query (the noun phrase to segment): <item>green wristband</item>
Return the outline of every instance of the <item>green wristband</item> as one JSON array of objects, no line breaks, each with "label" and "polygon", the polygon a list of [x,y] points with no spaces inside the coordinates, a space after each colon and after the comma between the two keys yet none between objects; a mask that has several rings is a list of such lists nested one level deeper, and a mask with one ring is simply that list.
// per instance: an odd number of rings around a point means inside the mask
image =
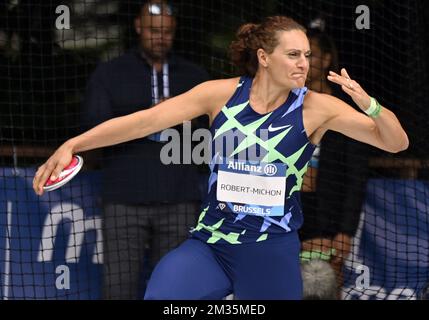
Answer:
[{"label": "green wristband", "polygon": [[365,111],[366,114],[373,118],[374,118],[378,117],[380,113],[382,108],[378,101],[375,98],[371,97],[370,98],[370,107],[366,110]]},{"label": "green wristband", "polygon": [[376,101],[377,107],[375,111],[371,114],[370,113],[370,117],[375,118],[377,118],[379,115],[382,109],[382,106],[377,102],[379,101]]}]

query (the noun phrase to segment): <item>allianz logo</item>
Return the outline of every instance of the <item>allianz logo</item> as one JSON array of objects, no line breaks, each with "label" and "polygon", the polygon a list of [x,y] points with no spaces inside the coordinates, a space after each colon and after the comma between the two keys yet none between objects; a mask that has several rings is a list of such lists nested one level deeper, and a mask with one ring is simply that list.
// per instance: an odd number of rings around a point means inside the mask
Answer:
[{"label": "allianz logo", "polygon": [[103,261],[102,248],[103,238],[102,240],[101,218],[94,216],[86,218],[81,207],[73,203],[59,203],[53,207],[45,219],[37,258],[37,262],[45,262],[52,261],[58,229],[62,225],[67,223],[70,224],[70,232],[68,238],[67,247],[65,255],[65,259],[67,263],[78,263],[84,243],[85,233],[91,230],[96,230],[96,244],[92,256],[92,263],[100,265]]},{"label": "allianz logo", "polygon": [[230,169],[242,171],[253,172],[251,173],[265,174],[269,176],[274,176],[277,172],[277,167],[273,164],[255,165],[249,164],[242,162],[228,161],[228,165],[227,168]]}]

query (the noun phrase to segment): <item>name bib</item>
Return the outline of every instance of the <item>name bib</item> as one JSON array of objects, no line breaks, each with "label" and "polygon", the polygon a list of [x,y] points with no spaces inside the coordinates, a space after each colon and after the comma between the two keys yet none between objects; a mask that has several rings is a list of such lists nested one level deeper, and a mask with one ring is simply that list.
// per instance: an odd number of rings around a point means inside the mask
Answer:
[{"label": "name bib", "polygon": [[217,188],[217,201],[228,203],[228,207],[232,209],[234,213],[261,216],[280,216],[284,215],[284,205],[286,189],[286,164],[278,163],[254,163],[246,161],[227,159],[222,162],[218,167]]}]

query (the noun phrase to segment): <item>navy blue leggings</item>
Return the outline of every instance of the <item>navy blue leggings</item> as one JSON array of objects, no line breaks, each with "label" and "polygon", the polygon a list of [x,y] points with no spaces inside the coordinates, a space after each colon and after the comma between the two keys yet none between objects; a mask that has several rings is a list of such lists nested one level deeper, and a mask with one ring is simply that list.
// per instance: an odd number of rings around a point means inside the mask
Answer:
[{"label": "navy blue leggings", "polygon": [[193,238],[189,239],[162,258],[154,270],[146,290],[145,299],[150,300],[168,300],[175,299],[180,300],[221,299],[233,292],[235,299],[249,300],[276,299],[302,299],[302,283],[299,258],[300,243],[296,232],[260,242],[236,245],[224,244],[208,244]]}]

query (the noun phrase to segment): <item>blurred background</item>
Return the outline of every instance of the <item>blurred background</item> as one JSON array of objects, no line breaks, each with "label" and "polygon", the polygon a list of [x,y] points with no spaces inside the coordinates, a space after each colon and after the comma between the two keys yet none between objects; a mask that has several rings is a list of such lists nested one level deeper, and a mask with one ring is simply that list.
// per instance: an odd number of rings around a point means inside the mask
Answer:
[{"label": "blurred background", "polygon": [[[365,3],[370,9],[370,29],[358,30],[354,24],[359,15],[355,13],[356,7],[362,3],[358,1],[301,0],[233,1],[222,1],[174,0],[173,3],[178,13],[178,32],[175,45],[178,52],[185,57],[205,67],[213,78],[232,76],[234,72],[228,60],[227,49],[238,26],[247,21],[257,22],[261,17],[274,14],[290,15],[305,25],[317,17],[323,17],[326,23],[326,30],[336,41],[341,66],[346,66],[352,75],[373,95],[397,112],[411,138],[410,148],[404,155],[423,157],[428,155],[423,145],[428,136],[426,125],[428,118],[427,100],[428,96],[428,37],[424,35],[428,27],[429,9],[425,1],[390,1],[372,0]],[[95,68],[98,62],[114,58],[130,47],[136,41],[132,22],[139,2],[130,0],[118,1],[77,0],[73,1],[10,1],[1,1],[0,8],[0,75],[1,147],[26,144],[48,146],[54,146],[80,131],[79,120],[81,98],[89,75]],[[55,7],[66,4],[70,9],[70,30],[57,30],[54,23],[60,14],[55,14]],[[8,157],[2,152],[1,163],[8,163]]]},{"label": "blurred background", "polygon": [[[344,66],[366,91],[395,112],[410,137],[410,148],[399,154],[388,154],[371,148],[366,159],[369,167],[369,178],[377,182],[366,191],[377,195],[385,206],[381,209],[376,205],[365,209],[367,220],[361,217],[360,232],[365,232],[365,226],[372,232],[374,243],[378,243],[377,235],[385,241],[392,239],[394,246],[382,247],[383,254],[391,250],[402,255],[391,259],[400,265],[404,260],[407,267],[390,270],[385,261],[380,274],[375,296],[389,283],[384,298],[397,288],[412,287],[414,298],[428,281],[429,250],[427,240],[428,221],[427,214],[429,152],[427,146],[429,135],[429,36],[429,2],[421,0],[367,0],[363,1],[329,0],[172,0],[172,4],[177,15],[178,27],[174,50],[180,55],[205,68],[212,78],[229,77],[238,75],[228,60],[228,47],[238,27],[245,22],[258,22],[264,16],[279,14],[289,15],[306,26],[319,17],[324,23],[324,31],[333,38],[337,46],[340,66]],[[28,225],[25,219],[8,218],[10,202],[23,207],[47,205],[51,210],[54,203],[85,198],[97,193],[96,186],[87,191],[71,189],[63,197],[48,196],[41,200],[34,198],[30,188],[34,168],[45,160],[52,150],[67,139],[82,132],[82,100],[89,77],[99,63],[117,57],[133,46],[136,38],[132,22],[141,1],[127,0],[116,1],[102,0],[2,0],[0,4],[0,158],[1,230],[7,253],[0,254],[0,262],[6,264],[9,250],[16,250],[16,274],[31,265],[30,279],[32,290],[26,291],[25,280],[15,280],[16,294],[2,292],[3,297],[30,298],[99,297],[98,289],[87,284],[74,290],[74,295],[60,294],[49,289],[51,285],[33,280],[44,273],[45,267],[34,267],[34,254],[24,261],[18,255],[39,246],[39,239],[46,213],[42,213],[36,224]],[[360,15],[355,9],[360,5],[366,5],[370,11],[370,29],[357,29],[356,22]],[[70,29],[56,29],[56,20],[62,14],[55,11],[60,4],[70,9]],[[365,236],[361,235],[349,260],[349,267],[366,255],[362,242]],[[1,286],[13,287],[13,279],[5,280],[11,271],[5,266],[0,268]],[[32,245],[20,246],[18,239],[33,227],[36,236],[28,236]],[[395,218],[380,221],[377,212],[385,212],[387,206]],[[408,236],[424,239],[415,242],[413,248],[404,249],[411,241]],[[16,180],[20,177],[25,180],[25,187],[20,187]],[[34,283],[39,283],[43,291],[36,291]],[[371,256],[379,254],[376,250],[368,249]],[[382,227],[386,235],[381,235],[376,226]],[[364,296],[360,290],[354,297],[360,298]],[[392,186],[384,183],[394,180],[396,184]],[[84,241],[96,241],[94,235]],[[393,284],[386,279],[389,275],[394,279]],[[10,222],[17,227],[10,230]],[[66,242],[68,231],[63,231]],[[24,189],[24,196],[17,196]],[[413,273],[416,278],[408,280]],[[94,263],[88,258],[85,263]],[[401,296],[401,291],[392,298]]]}]

